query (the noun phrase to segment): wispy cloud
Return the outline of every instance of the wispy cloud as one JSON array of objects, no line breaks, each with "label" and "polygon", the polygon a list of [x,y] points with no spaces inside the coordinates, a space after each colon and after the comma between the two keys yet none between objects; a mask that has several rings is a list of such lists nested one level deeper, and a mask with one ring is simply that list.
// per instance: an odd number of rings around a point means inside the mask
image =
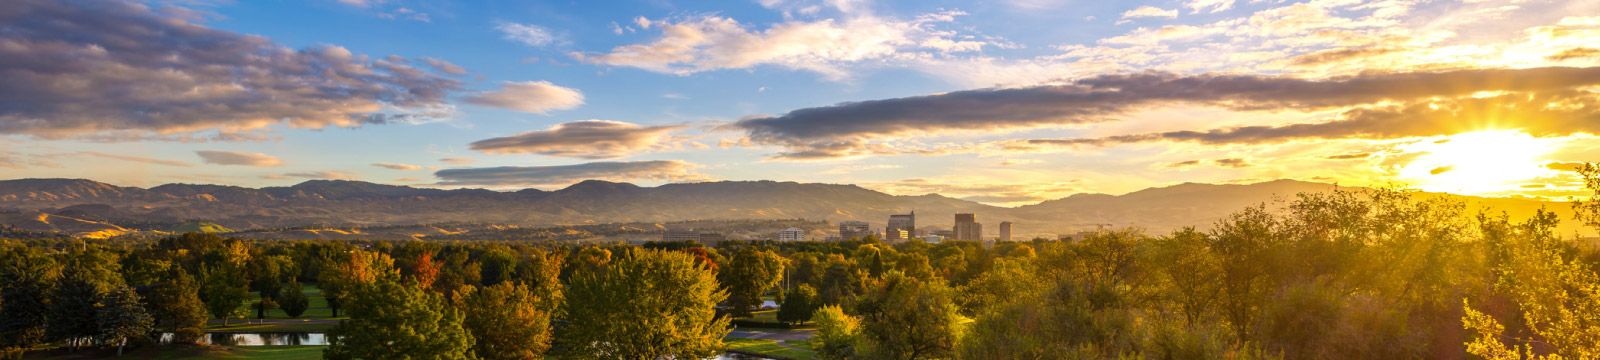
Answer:
[{"label": "wispy cloud", "polygon": [[682,126],[644,126],[622,122],[602,120],[582,120],[554,125],[548,129],[530,131],[510,136],[487,139],[470,143],[470,149],[490,154],[535,154],[592,159],[607,159],[624,157],[656,149],[669,138],[668,134],[686,128]]},{"label": "wispy cloud", "polygon": [[247,166],[260,167],[272,167],[284,165],[286,163],[281,159],[268,154],[214,150],[201,150],[196,152],[206,164]]}]

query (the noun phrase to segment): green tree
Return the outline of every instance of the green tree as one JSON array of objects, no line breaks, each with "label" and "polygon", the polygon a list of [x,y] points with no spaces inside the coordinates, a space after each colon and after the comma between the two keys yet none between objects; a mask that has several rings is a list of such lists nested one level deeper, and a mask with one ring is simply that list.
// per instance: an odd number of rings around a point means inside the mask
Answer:
[{"label": "green tree", "polygon": [[207,309],[214,318],[223,319],[223,325],[226,326],[228,319],[236,314],[236,310],[242,306],[245,299],[249,297],[249,293],[245,286],[247,282],[239,267],[226,263],[222,263],[215,267],[203,267],[200,273],[202,283],[199,294]]},{"label": "green tree", "polygon": [[471,293],[460,303],[465,314],[464,327],[476,338],[475,355],[485,359],[522,359],[539,358],[548,349],[551,340],[550,325],[552,314],[560,302],[548,296],[538,296],[533,286],[503,282],[496,285],[485,287]]},{"label": "green tree", "polygon": [[855,352],[864,358],[883,359],[908,359],[947,358],[953,355],[954,346],[959,338],[957,309],[952,299],[952,291],[940,281],[924,281],[906,276],[898,271],[890,271],[856,301],[854,308],[861,317],[860,345]]},{"label": "green tree", "polygon": [[44,340],[47,318],[52,309],[47,300],[50,296],[54,267],[50,257],[32,254],[26,249],[15,249],[0,257],[0,347],[30,348]]},{"label": "green tree", "polygon": [[728,262],[732,263],[724,267],[717,275],[720,281],[728,291],[728,304],[735,317],[746,317],[751,315],[751,308],[762,305],[762,296],[767,290],[776,286],[781,279],[784,259],[770,251],[757,249],[753,247],[745,247],[737,252]]},{"label": "green tree", "polygon": [[856,358],[854,350],[860,331],[860,320],[845,314],[839,306],[829,305],[820,308],[814,312],[811,321],[816,324],[817,330],[812,339],[819,358],[830,360],[840,360]]},{"label": "green tree", "polygon": [[1158,251],[1157,257],[1162,273],[1167,281],[1167,298],[1176,303],[1188,324],[1193,325],[1211,311],[1221,291],[1220,284],[1215,280],[1221,277],[1221,267],[1219,260],[1210,248],[1210,239],[1203,233],[1198,232],[1191,228],[1185,228],[1157,241]]},{"label": "green tree", "polygon": [[462,326],[463,317],[460,311],[446,304],[443,296],[412,286],[400,285],[397,273],[367,282],[350,283],[346,307],[349,319],[343,320],[328,332],[330,343],[323,356],[329,359],[473,359],[473,338]]},{"label": "green tree", "polygon": [[665,358],[696,359],[714,356],[722,350],[722,337],[728,333],[728,318],[715,316],[714,306],[726,298],[728,294],[719,290],[715,275],[703,266],[696,264],[694,256],[680,252],[645,250],[627,252],[597,271],[573,273],[566,302],[568,324],[559,340],[565,350],[558,355],[566,359],[658,359]]},{"label": "green tree", "polygon": [[50,293],[50,311],[47,317],[47,337],[54,340],[65,341],[73,351],[79,346],[83,345],[83,341],[99,334],[99,328],[96,319],[96,308],[105,291],[104,285],[89,278],[88,271],[83,267],[69,266],[64,269],[60,279]]},{"label": "green tree", "polygon": [[199,296],[200,285],[188,273],[178,266],[174,265],[149,289],[144,299],[156,327],[174,333],[174,343],[193,343],[201,339],[207,318],[207,310]]},{"label": "green tree", "polygon": [[126,286],[107,292],[98,305],[97,312],[98,334],[99,338],[116,344],[118,357],[122,355],[123,349],[129,339],[140,338],[148,335],[153,327],[153,320],[141,305],[141,300],[137,293],[130,287]]},{"label": "green tree", "polygon": [[817,293],[815,289],[809,285],[800,284],[793,293],[787,295],[782,304],[777,314],[777,320],[790,323],[800,323],[810,319],[818,306],[817,301]]},{"label": "green tree", "polygon": [[279,297],[278,304],[290,318],[298,318],[309,308],[309,301],[304,293],[302,284],[291,278],[289,282],[283,286]]}]

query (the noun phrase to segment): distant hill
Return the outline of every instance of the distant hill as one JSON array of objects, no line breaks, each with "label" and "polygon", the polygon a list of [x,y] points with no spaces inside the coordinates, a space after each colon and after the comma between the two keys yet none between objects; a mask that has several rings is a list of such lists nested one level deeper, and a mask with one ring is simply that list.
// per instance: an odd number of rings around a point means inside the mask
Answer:
[{"label": "distant hill", "polygon": [[[591,180],[554,191],[528,190],[502,192],[479,189],[432,189],[338,180],[316,180],[285,187],[250,188],[214,185],[170,184],[150,188],[122,187],[81,179],[24,179],[0,181],[0,215],[0,223],[32,230],[50,226],[11,223],[32,221],[40,214],[104,224],[153,223],[178,224],[197,219],[216,226],[212,230],[274,228],[307,225],[358,226],[432,224],[448,222],[477,222],[526,225],[546,225],[697,220],[762,219],[858,220],[882,229],[889,215],[917,211],[919,226],[950,228],[954,212],[976,213],[987,234],[997,234],[999,221],[1014,221],[1019,236],[1071,233],[1101,226],[1139,226],[1158,233],[1191,225],[1205,229],[1228,214],[1254,204],[1292,200],[1297,193],[1333,191],[1335,185],[1291,180],[1235,185],[1189,183],[1142,190],[1122,195],[1082,194],[1011,209],[937,195],[896,196],[851,185],[761,181],[730,181],[663,185],[655,187]],[[1464,201],[1475,207],[1491,206],[1519,219],[1544,206],[1570,219],[1570,206],[1564,203],[1437,194]],[[1565,231],[1577,231],[1575,224],[1566,224]]]},{"label": "distant hill", "polygon": [[233,232],[233,230],[227,228],[213,223],[202,221],[190,221],[173,228],[170,232],[177,233],[187,233],[191,232],[210,233],[226,233]]}]

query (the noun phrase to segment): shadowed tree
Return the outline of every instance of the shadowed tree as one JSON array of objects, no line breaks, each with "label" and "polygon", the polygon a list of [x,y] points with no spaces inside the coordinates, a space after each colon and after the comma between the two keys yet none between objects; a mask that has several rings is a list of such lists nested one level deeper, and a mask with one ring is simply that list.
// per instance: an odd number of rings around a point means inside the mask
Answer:
[{"label": "shadowed tree", "polygon": [[290,282],[284,285],[279,296],[278,304],[283,311],[291,318],[298,318],[308,309],[309,305],[308,299],[304,293],[302,284],[291,278]]},{"label": "shadowed tree", "polygon": [[117,355],[121,356],[128,339],[139,338],[149,335],[153,325],[153,320],[141,305],[141,300],[136,292],[130,287],[125,286],[107,292],[100,302],[97,310],[98,336],[104,341],[108,341],[117,345]]},{"label": "shadowed tree", "polygon": [[207,310],[199,295],[200,285],[185,270],[173,265],[149,291],[149,296],[144,299],[148,305],[156,327],[174,333],[174,343],[194,343],[201,339],[207,316]]},{"label": "shadowed tree", "polygon": [[788,323],[801,323],[810,319],[818,306],[816,299],[818,293],[809,285],[801,284],[792,293],[787,295],[782,304],[777,314],[777,320]]},{"label": "shadowed tree", "polygon": [[73,350],[82,345],[84,340],[89,339],[99,334],[99,325],[96,320],[97,316],[96,308],[104,293],[105,286],[89,277],[88,271],[79,266],[67,266],[63,271],[62,276],[50,293],[50,310],[46,330],[48,338],[59,341],[64,341]]},{"label": "shadowed tree", "polygon": [[221,319],[226,327],[228,319],[236,314],[236,310],[242,306],[245,299],[249,297],[249,293],[245,286],[247,284],[246,280],[238,267],[227,264],[219,264],[214,267],[204,267],[200,272],[200,277],[203,282],[199,294],[207,309],[213,317]]},{"label": "shadowed tree", "polygon": [[0,257],[0,346],[22,348],[30,348],[44,340],[47,318],[51,308],[47,301],[51,291],[52,274],[56,271],[50,258],[32,254],[26,249],[15,249]]},{"label": "shadowed tree", "polygon": [[959,337],[957,326],[959,315],[951,297],[953,292],[940,281],[924,281],[906,276],[898,271],[889,271],[874,286],[856,300],[854,308],[861,317],[861,343],[855,353],[863,358],[884,359],[908,359],[947,358],[953,355],[954,346]]},{"label": "shadowed tree", "polygon": [[752,307],[760,306],[763,302],[762,297],[763,293],[777,285],[781,278],[783,270],[783,258],[770,251],[757,249],[753,247],[744,247],[730,259],[728,264],[716,274],[729,294],[727,303],[736,317],[750,316]]}]

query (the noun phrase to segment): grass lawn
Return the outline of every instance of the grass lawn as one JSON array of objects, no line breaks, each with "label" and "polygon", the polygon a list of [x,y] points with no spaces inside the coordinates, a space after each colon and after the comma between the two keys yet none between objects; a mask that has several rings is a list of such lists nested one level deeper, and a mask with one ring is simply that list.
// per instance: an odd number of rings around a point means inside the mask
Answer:
[{"label": "grass lawn", "polygon": [[[229,326],[224,326],[219,323],[209,323],[204,331],[260,331],[264,332],[281,331],[289,332],[300,331],[325,331],[333,326],[333,324],[249,324],[248,320],[256,319],[254,309],[250,305],[259,299],[259,294],[252,293],[242,307],[250,311],[246,319],[234,318],[228,319]],[[320,289],[313,284],[302,284],[302,288],[308,300],[308,309],[298,318],[291,318],[281,309],[269,309],[266,314],[266,319],[309,320],[332,320],[347,319],[341,310],[341,317],[334,318]],[[214,317],[210,320],[220,320]]]},{"label": "grass lawn", "polygon": [[807,360],[815,358],[815,353],[811,351],[796,350],[777,344],[775,340],[761,339],[745,339],[725,338],[724,343],[729,350],[738,350],[797,359],[803,359]]},{"label": "grass lawn", "polygon": [[[129,359],[159,359],[163,360],[174,359],[263,359],[276,360],[299,359],[320,359],[326,346],[277,346],[231,347],[196,345],[184,346],[152,346],[127,351],[122,358]],[[23,358],[28,359],[88,359],[115,358],[115,349],[99,349],[91,351],[82,351],[75,353],[53,352],[31,353]]]}]

